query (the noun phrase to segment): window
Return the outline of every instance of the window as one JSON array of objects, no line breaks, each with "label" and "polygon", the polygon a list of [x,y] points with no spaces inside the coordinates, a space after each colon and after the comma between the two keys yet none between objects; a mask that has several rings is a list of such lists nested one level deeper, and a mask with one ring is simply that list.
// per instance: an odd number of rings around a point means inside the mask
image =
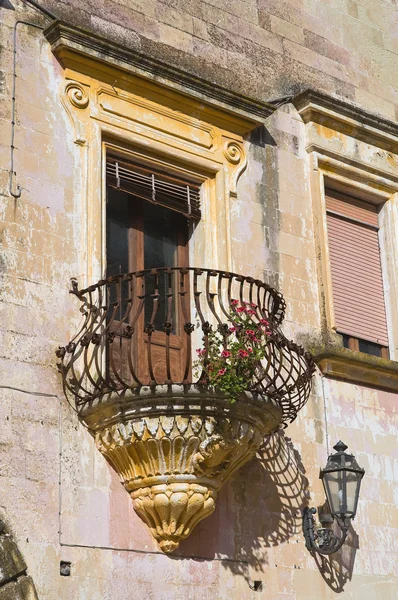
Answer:
[{"label": "window", "polygon": [[381,205],[372,204],[331,189],[326,189],[327,227],[336,331],[342,335],[344,346],[350,349],[388,358],[388,337],[378,234],[378,213]]},{"label": "window", "polygon": [[[150,381],[147,348],[149,327],[150,335],[152,368],[158,380],[166,380],[166,352],[171,352],[172,378],[175,382],[181,380],[183,366],[180,359],[184,354],[184,346],[187,342],[180,325],[182,321],[181,304],[178,300],[179,274],[172,268],[189,266],[188,246],[190,231],[190,221],[200,219],[199,185],[195,182],[180,179],[171,173],[156,170],[149,165],[137,164],[120,160],[116,157],[107,156],[107,198],[106,221],[107,243],[107,277],[136,272],[145,271],[141,277],[121,280],[120,288],[112,288],[115,297],[110,299],[118,304],[118,316],[114,317],[116,336],[114,345],[118,347],[118,361],[125,373],[129,372],[127,361],[133,357],[136,362],[134,369],[139,379]],[[131,352],[125,329],[134,324],[137,333],[132,342],[140,347]],[[171,272],[161,271],[156,273],[152,271],[164,267],[170,268]]]}]

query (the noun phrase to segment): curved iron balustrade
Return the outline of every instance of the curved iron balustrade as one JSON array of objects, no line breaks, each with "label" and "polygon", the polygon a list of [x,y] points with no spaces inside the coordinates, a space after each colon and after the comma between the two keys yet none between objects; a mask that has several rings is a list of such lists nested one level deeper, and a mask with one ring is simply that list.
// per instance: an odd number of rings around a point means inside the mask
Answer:
[{"label": "curved iron balustrade", "polygon": [[231,322],[232,300],[256,305],[254,320],[267,319],[270,333],[265,346],[265,355],[252,380],[247,382],[247,392],[272,398],[283,408],[283,424],[293,421],[309,397],[314,364],[311,355],[293,342],[286,339],[280,329],[286,306],[282,295],[266,284],[253,278],[223,271],[197,268],[169,268],[165,267],[110,277],[80,291],[74,281],[72,292],[82,303],[80,310],[83,316],[83,323],[79,331],[67,345],[57,350],[66,393],[70,392],[74,397],[79,411],[87,404],[112,392],[120,393],[130,388],[166,384],[192,384],[207,385],[204,375],[194,376],[192,367],[194,348],[207,347],[209,332],[216,329],[226,335]]}]

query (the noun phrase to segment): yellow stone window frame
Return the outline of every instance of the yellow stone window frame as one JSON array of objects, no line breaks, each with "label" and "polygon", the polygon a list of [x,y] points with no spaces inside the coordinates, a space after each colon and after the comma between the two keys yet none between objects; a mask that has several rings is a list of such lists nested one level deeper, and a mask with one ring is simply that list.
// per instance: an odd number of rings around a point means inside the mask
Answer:
[{"label": "yellow stone window frame", "polygon": [[252,129],[256,124],[203,105],[174,91],[130,75],[119,80],[110,69],[89,75],[66,68],[62,96],[63,104],[72,124],[75,161],[77,172],[75,193],[78,200],[78,213],[81,226],[79,249],[79,285],[84,287],[102,278],[106,269],[105,236],[105,169],[106,153],[111,150],[125,157],[170,167],[181,176],[194,176],[201,184],[202,218],[194,229],[190,245],[190,261],[192,265],[231,270],[230,198],[236,195],[237,182],[247,163],[242,132]]},{"label": "yellow stone window frame", "polygon": [[[315,359],[323,374],[332,377],[396,392],[398,388],[398,272],[396,265],[398,261],[398,178],[396,174],[398,165],[398,131],[394,124],[373,115],[369,115],[355,107],[314,92],[309,92],[296,99],[295,104],[306,126],[306,147],[309,157],[309,167],[317,261],[321,323],[321,338],[313,343],[312,351]],[[325,190],[328,186],[365,200],[372,200],[381,205],[379,237],[388,330],[390,359],[384,359],[339,347],[334,312],[326,217]]]}]

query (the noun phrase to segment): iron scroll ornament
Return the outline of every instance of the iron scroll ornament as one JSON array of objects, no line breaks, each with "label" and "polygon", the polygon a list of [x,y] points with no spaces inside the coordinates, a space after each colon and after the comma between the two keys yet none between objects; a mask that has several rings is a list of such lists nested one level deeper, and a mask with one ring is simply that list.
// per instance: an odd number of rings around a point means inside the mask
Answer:
[{"label": "iron scroll ornament", "polygon": [[[195,377],[191,366],[193,358],[193,332],[197,331],[205,348],[211,331],[228,329],[231,324],[231,307],[234,299],[256,305],[254,321],[265,319],[269,322],[270,333],[265,350],[265,356],[253,380],[247,382],[247,391],[259,398],[271,398],[282,408],[282,422],[285,426],[294,420],[308,399],[315,366],[311,355],[298,345],[284,336],[280,327],[283,320],[286,306],[282,295],[262,281],[246,276],[219,270],[188,267],[163,267],[109,277],[85,289],[79,289],[76,281],[72,281],[71,293],[80,300],[83,319],[80,330],[66,346],[58,348],[57,355],[66,393],[73,396],[79,412],[86,405],[113,392],[122,394],[128,389],[159,385],[205,385],[204,381]],[[159,376],[154,367],[155,338],[158,328],[157,323],[160,312],[165,317],[160,325],[166,340],[164,353],[165,377]],[[172,338],[176,331],[184,341],[180,355],[181,373],[177,376],[172,370]],[[147,365],[147,376],[143,378],[136,368],[137,351],[142,353]],[[122,365],[120,353],[125,353]]]},{"label": "iron scroll ornament", "polygon": [[345,543],[350,525],[356,514],[361,482],[365,472],[358,464],[353,455],[345,453],[347,446],[340,440],[334,447],[336,453],[329,456],[326,466],[320,472],[326,495],[333,519],[335,519],[342,533],[341,537],[336,536],[332,530],[324,527],[316,530],[314,520],[315,508],[305,507],[303,515],[303,532],[308,550],[323,555],[329,555],[338,551]]},{"label": "iron scroll ornament", "polygon": [[307,507],[304,509],[303,520],[303,531],[306,543],[306,548],[310,551],[314,551],[322,555],[329,555],[338,551],[343,545],[347,537],[351,520],[343,522],[338,522],[340,528],[342,532],[342,537],[337,537],[331,529],[323,528],[315,529],[314,515],[316,514],[317,510],[313,507]]},{"label": "iron scroll ornament", "polygon": [[[73,280],[71,292],[80,303],[80,329],[67,345],[57,350],[66,395],[73,395],[80,419],[94,437],[97,449],[114,469],[132,500],[134,509],[145,524],[163,552],[171,553],[189,536],[196,525],[214,511],[220,487],[240,468],[254,457],[266,436],[292,421],[308,399],[315,366],[311,356],[302,348],[284,336],[280,327],[284,317],[285,302],[278,292],[260,280],[226,271],[188,267],[164,267],[111,276],[83,290]],[[243,323],[250,322],[250,329],[243,328],[242,339],[261,347],[261,356],[243,380],[243,388],[233,397],[211,381],[211,377],[204,367],[197,369],[194,361],[196,354],[208,360],[212,335],[220,339],[219,355],[230,354],[226,349],[238,339],[238,311],[245,313]]]}]

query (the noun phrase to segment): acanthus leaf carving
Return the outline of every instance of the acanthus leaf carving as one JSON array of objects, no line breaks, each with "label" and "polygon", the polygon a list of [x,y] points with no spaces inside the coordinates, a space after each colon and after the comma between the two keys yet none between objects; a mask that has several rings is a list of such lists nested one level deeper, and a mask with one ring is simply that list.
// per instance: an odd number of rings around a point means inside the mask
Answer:
[{"label": "acanthus leaf carving", "polygon": [[154,416],[158,409],[157,403],[152,400],[141,406],[138,415],[133,400],[127,407],[123,414],[109,420],[108,412],[104,422],[99,414],[87,415],[89,422],[96,425],[95,437],[97,448],[118,473],[123,484],[133,500],[134,509],[146,524],[164,552],[171,552],[176,549],[181,541],[188,537],[197,523],[213,512],[218,492],[225,481],[241,466],[253,457],[263,441],[264,435],[274,428],[280,417],[280,409],[269,403],[258,405],[253,401],[231,405],[222,410],[210,391],[205,410],[199,408],[203,403],[203,398],[189,398],[189,407],[178,401],[162,413]]}]

